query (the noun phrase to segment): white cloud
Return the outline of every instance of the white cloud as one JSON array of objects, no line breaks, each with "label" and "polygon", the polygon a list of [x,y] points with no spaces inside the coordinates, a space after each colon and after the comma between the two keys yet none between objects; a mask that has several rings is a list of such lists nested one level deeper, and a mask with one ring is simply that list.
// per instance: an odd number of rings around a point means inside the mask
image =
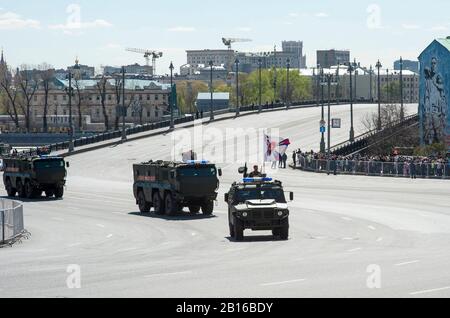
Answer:
[{"label": "white cloud", "polygon": [[1,8],[0,11],[0,29],[5,30],[13,30],[30,28],[39,29],[41,25],[39,21],[31,19],[27,19],[23,18],[18,14],[11,12],[3,12]]},{"label": "white cloud", "polygon": [[172,27],[167,30],[170,32],[194,32],[197,30],[193,27],[177,26],[176,27]]},{"label": "white cloud", "polygon": [[55,30],[61,30],[69,34],[73,32],[71,31],[79,31],[84,29],[101,28],[105,28],[112,27],[113,25],[107,21],[102,19],[97,19],[97,20],[90,22],[68,22],[65,24],[49,25],[48,29]]},{"label": "white cloud", "polygon": [[437,26],[433,26],[433,27],[429,29],[432,31],[447,31],[449,28],[446,26],[442,25],[438,25]]},{"label": "white cloud", "polygon": [[242,32],[251,32],[252,30],[252,28],[248,27],[239,27],[235,30]]},{"label": "white cloud", "polygon": [[420,25],[410,24],[402,24],[402,28],[408,30],[416,30],[421,28],[421,26]]},{"label": "white cloud", "polygon": [[289,17],[295,18],[299,17],[299,14],[294,12],[293,13],[289,13]]},{"label": "white cloud", "polygon": [[329,17],[329,14],[322,12],[320,12],[314,15],[318,18],[325,18]]}]

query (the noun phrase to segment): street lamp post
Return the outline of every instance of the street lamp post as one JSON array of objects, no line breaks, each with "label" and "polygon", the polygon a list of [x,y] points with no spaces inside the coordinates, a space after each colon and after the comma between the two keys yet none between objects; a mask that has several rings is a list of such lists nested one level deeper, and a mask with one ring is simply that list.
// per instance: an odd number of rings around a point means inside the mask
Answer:
[{"label": "street lamp post", "polygon": [[262,110],[262,60],[260,57],[258,61],[259,80],[259,111],[261,114]]},{"label": "street lamp post", "polygon": [[127,110],[125,104],[125,80],[125,67],[122,67],[122,141],[126,141],[127,140],[126,127],[125,128],[126,124],[125,122],[126,120]]},{"label": "street lamp post", "polygon": [[401,105],[400,118],[403,122],[404,118],[404,104],[403,87],[403,60],[401,56],[400,58],[400,93]]},{"label": "street lamp post", "polygon": [[326,74],[326,82],[323,84],[328,86],[328,112],[327,125],[328,129],[327,134],[327,152],[328,158],[331,154],[331,85],[335,85],[334,76],[332,73],[328,73],[330,74]]},{"label": "street lamp post", "polygon": [[69,99],[68,103],[69,109],[69,126],[70,124],[69,132],[70,136],[69,147],[69,152],[73,152],[74,150],[74,130],[72,116],[72,96],[73,92],[72,87],[72,73],[73,72],[69,71]]},{"label": "street lamp post", "polygon": [[356,101],[358,100],[357,87],[357,81],[358,69],[358,65],[356,61],[356,59],[354,59],[354,64],[353,62],[354,70],[354,96]]},{"label": "street lamp post", "polygon": [[240,114],[240,110],[239,103],[240,105],[239,98],[240,98],[239,93],[239,63],[240,63],[239,59],[237,59],[235,60],[236,70],[236,116],[237,118]]},{"label": "street lamp post", "polygon": [[169,67],[170,69],[170,83],[171,88],[170,91],[171,95],[170,102],[170,129],[174,129],[174,106],[173,95],[174,97],[173,90],[173,73],[174,67],[172,62],[171,62]]},{"label": "street lamp post", "polygon": [[210,68],[210,93],[211,97],[210,104],[210,121],[214,121],[214,101],[213,90],[214,92],[213,85],[213,61],[211,61],[209,62]]},{"label": "street lamp post", "polygon": [[[323,69],[321,69],[319,74],[317,83],[320,85],[321,89],[321,129],[322,127],[322,126],[325,122],[325,118],[324,99],[324,88],[323,78],[324,74],[323,73]],[[322,129],[321,134],[320,152],[323,154],[325,153],[325,147],[326,149],[325,140],[325,133]]]},{"label": "street lamp post", "polygon": [[387,101],[389,105],[391,102],[390,85],[390,76],[389,69],[386,69],[387,78],[386,76],[387,84]]},{"label": "street lamp post", "polygon": [[286,108],[289,109],[290,105],[290,66],[291,66],[290,62],[291,62],[289,58],[287,60],[287,80],[286,97]]},{"label": "street lamp post", "polygon": [[339,92],[340,86],[339,88],[340,80],[340,62],[339,62],[337,67],[336,76],[336,89],[335,96],[336,98],[336,102],[339,106],[340,102]]},{"label": "street lamp post", "polygon": [[382,67],[382,65],[380,61],[378,60],[376,67],[378,71],[377,78],[378,83],[377,83],[378,107],[378,120],[377,127],[378,131],[381,131],[382,129],[381,116],[381,85],[380,70]]},{"label": "street lamp post", "polygon": [[350,84],[350,111],[351,119],[350,138],[350,142],[354,142],[355,136],[354,130],[354,126],[353,103],[353,88],[352,77],[352,73],[354,70],[354,69],[351,63],[350,63],[348,68]]},{"label": "street lamp post", "polygon": [[370,65],[370,69],[369,73],[370,79],[370,102],[373,102],[373,69],[372,65]]}]

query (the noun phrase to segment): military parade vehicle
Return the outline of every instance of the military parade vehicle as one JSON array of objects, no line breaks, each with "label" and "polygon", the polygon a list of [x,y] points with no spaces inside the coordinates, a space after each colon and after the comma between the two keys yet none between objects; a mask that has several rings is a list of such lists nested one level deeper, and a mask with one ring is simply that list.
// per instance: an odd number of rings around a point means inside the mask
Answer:
[{"label": "military parade vehicle", "polygon": [[[249,229],[256,231],[270,230],[275,237],[279,237],[283,240],[288,240],[289,236],[289,211],[282,183],[279,181],[274,181],[270,178],[264,177],[258,177],[256,178],[246,178],[241,182],[235,182],[232,186],[230,190],[225,196],[225,201],[228,205],[228,209],[230,236],[237,241],[242,241],[244,238],[244,230]],[[290,201],[294,200],[294,195],[291,191],[290,196]],[[240,172],[245,171],[242,167]]]},{"label": "military parade vehicle", "polygon": [[69,167],[69,163],[66,163],[63,158],[57,157],[19,154],[21,155],[5,157],[3,160],[3,179],[6,191],[9,197],[15,197],[17,193],[20,198],[25,198],[30,199],[40,197],[44,191],[47,197],[51,197],[62,198],[64,194],[64,189],[67,174],[66,167]]},{"label": "military parade vehicle", "polygon": [[134,165],[134,185],[133,189],[135,198],[141,213],[149,213],[153,207],[155,214],[172,216],[182,211],[184,207],[188,207],[191,214],[197,214],[202,210],[203,215],[212,215],[214,208],[214,202],[217,198],[219,185],[219,178],[223,172],[214,165],[206,161],[190,160],[182,163],[178,162],[152,161]]}]

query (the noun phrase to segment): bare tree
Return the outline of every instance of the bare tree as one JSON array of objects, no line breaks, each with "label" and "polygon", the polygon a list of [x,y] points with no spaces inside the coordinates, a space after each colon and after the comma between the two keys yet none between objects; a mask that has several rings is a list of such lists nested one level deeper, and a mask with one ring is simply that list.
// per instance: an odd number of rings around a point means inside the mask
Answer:
[{"label": "bare tree", "polygon": [[14,123],[17,129],[20,129],[19,116],[18,101],[19,97],[17,84],[16,77],[9,77],[8,74],[2,74],[0,82],[0,86],[6,94],[7,98],[5,107],[7,113],[11,119]]},{"label": "bare tree", "polygon": [[79,77],[74,77],[74,86],[76,94],[77,107],[78,115],[78,128],[81,132],[83,125],[83,101],[87,98],[87,94],[85,93],[84,92],[84,87],[82,87],[81,81]]},{"label": "bare tree", "polygon": [[[122,87],[123,83],[122,78],[120,75],[116,75],[115,77],[114,75],[114,88],[117,110],[118,110],[121,105],[122,93]],[[119,125],[120,117],[118,112],[116,110],[115,122],[115,126],[114,124],[115,130],[117,130],[119,129]]]},{"label": "bare tree", "polygon": [[[400,122],[401,118],[401,106],[394,104],[388,104],[381,107],[381,121],[383,129],[392,127]],[[378,126],[378,113],[370,113],[365,116],[362,120],[362,125],[367,131],[371,131],[375,130]]]},{"label": "bare tree", "polygon": [[100,96],[100,97],[104,119],[105,127],[106,131],[109,131],[110,127],[109,122],[109,117],[106,109],[107,89],[107,82],[108,82],[105,76],[102,76],[100,80],[98,81],[96,85],[97,91]]},{"label": "bare tree", "polygon": [[30,70],[30,67],[23,65],[16,76],[18,76],[18,83],[20,90],[21,96],[23,97],[23,101],[20,105],[22,111],[25,117],[25,127],[27,132],[30,132],[31,125],[31,121],[32,101],[38,88],[39,82],[35,71]]},{"label": "bare tree", "polygon": [[48,118],[49,100],[49,96],[51,88],[52,81],[54,78],[54,69],[49,65],[45,63],[44,63],[40,65],[39,64],[40,75],[40,79],[44,94],[44,98],[43,121],[43,128],[44,132],[48,132]]}]

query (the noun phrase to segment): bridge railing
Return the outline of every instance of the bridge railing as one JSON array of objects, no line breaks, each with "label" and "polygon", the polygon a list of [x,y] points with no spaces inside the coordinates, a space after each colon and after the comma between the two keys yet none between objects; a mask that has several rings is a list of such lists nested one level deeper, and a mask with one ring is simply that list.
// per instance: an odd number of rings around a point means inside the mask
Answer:
[{"label": "bridge railing", "polygon": [[358,160],[338,160],[314,159],[309,156],[298,155],[296,168],[305,171],[309,172],[333,174],[374,176],[387,177],[419,178],[436,179],[450,179],[450,162],[390,162]]},{"label": "bridge railing", "polygon": [[20,202],[4,199],[0,199],[0,246],[13,242],[17,239],[24,234],[24,223],[23,210],[23,206]]}]

